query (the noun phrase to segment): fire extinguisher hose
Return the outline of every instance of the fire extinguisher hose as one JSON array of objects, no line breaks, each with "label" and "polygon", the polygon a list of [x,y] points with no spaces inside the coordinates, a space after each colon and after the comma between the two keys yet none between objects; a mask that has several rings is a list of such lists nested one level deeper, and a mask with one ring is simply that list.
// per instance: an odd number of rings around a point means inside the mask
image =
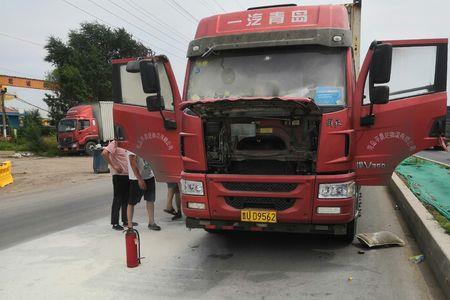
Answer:
[{"label": "fire extinguisher hose", "polygon": [[140,240],[140,235],[138,231],[134,229],[132,229],[136,232],[138,243],[138,252],[137,256],[138,258],[139,264],[141,263],[141,259],[145,258],[143,257],[141,257]]}]

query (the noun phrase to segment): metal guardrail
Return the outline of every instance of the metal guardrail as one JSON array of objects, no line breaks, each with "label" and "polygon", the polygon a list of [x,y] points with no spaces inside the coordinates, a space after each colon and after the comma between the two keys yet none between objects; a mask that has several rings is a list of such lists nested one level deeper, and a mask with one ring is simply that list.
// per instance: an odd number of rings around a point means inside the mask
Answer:
[{"label": "metal guardrail", "polygon": [[13,183],[13,179],[11,171],[11,162],[9,161],[5,161],[7,162],[0,163],[0,188],[2,188],[7,185],[11,183]]}]

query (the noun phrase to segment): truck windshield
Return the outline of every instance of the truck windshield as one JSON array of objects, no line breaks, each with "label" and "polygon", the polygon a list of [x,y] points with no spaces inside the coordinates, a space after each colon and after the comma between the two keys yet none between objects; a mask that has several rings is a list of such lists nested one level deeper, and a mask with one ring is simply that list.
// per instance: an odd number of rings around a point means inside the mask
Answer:
[{"label": "truck windshield", "polygon": [[192,61],[188,86],[187,100],[196,100],[208,98],[218,99],[223,98],[258,97],[308,97],[314,99],[317,105],[330,106],[345,105],[345,48],[330,48],[317,46],[309,47],[282,49],[269,49],[246,51],[230,51],[212,52],[207,58],[198,57]]},{"label": "truck windshield", "polygon": [[67,132],[74,131],[76,128],[76,120],[64,119],[65,120],[61,120],[58,125],[58,132]]}]

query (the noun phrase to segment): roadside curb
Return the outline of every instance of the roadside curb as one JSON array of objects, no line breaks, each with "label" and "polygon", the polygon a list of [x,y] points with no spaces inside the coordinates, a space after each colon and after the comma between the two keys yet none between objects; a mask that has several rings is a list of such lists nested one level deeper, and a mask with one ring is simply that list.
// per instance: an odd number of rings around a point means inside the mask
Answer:
[{"label": "roadside curb", "polygon": [[391,179],[389,186],[395,197],[396,202],[405,218],[409,228],[413,234],[426,260],[430,266],[445,295],[450,299],[450,236],[446,234],[444,230],[427,210],[420,201],[404,183],[398,175],[394,173]]},{"label": "roadside curb", "polygon": [[445,163],[441,162],[431,159],[423,157],[418,155],[414,155],[414,157],[416,157],[420,159],[435,163],[436,164],[449,168],[450,166],[450,165],[449,165]]}]

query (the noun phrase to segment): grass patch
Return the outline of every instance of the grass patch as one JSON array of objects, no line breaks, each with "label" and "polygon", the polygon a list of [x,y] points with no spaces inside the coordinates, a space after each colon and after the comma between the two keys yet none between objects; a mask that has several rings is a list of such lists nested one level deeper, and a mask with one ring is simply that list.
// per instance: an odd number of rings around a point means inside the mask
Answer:
[{"label": "grass patch", "polygon": [[12,142],[0,141],[0,151],[30,152],[40,156],[50,157],[61,156],[61,154],[58,149],[58,145],[56,135],[49,135],[47,136],[42,136],[36,141],[27,141],[23,138],[15,139]]},{"label": "grass patch", "polygon": [[49,135],[51,136],[46,136],[41,138],[42,140],[42,145],[40,150],[38,154],[43,156],[52,157],[57,156],[61,154],[58,149],[58,145],[57,140],[55,135]]},{"label": "grass patch", "polygon": [[[443,229],[445,230],[446,234],[450,235],[450,221],[443,215],[431,205],[426,203],[420,199],[420,194],[416,194],[413,189],[409,186],[409,181],[405,178],[403,174],[396,172],[399,177],[404,183],[413,193],[430,213]],[[419,164],[419,166],[425,162],[426,161],[419,158],[414,157],[409,159],[406,163],[409,164],[413,165],[415,164]],[[445,169],[450,169],[448,168],[444,166]],[[405,164],[405,162],[402,163]]]},{"label": "grass patch", "polygon": [[425,205],[425,206],[430,213],[432,214],[435,219],[441,226],[445,231],[446,233],[450,235],[450,221],[436,210],[435,208],[430,205]]},{"label": "grass patch", "polygon": [[21,143],[17,141],[8,142],[4,141],[0,141],[0,151],[12,151],[21,152],[28,151],[28,147],[25,143]]}]

